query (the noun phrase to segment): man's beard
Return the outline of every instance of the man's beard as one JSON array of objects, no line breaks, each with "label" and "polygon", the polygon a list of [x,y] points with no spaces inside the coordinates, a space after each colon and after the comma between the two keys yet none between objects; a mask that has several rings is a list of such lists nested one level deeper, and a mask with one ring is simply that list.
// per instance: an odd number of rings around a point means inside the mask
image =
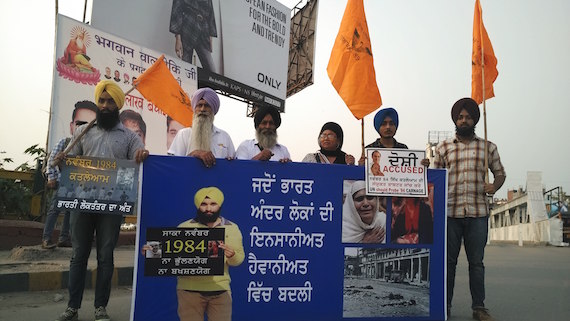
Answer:
[{"label": "man's beard", "polygon": [[118,108],[111,111],[107,111],[103,112],[103,110],[99,109],[96,114],[97,124],[98,127],[106,130],[110,130],[111,129],[118,124],[120,120],[119,116],[119,112]]},{"label": "man's beard", "polygon": [[457,127],[456,125],[456,133],[458,136],[465,137],[470,137],[474,135],[475,133],[475,126],[471,126]]},{"label": "man's beard", "polygon": [[221,209],[216,212],[214,212],[210,214],[203,212],[198,209],[197,211],[196,218],[197,221],[202,224],[207,225],[207,223],[212,223],[214,222],[220,217]]},{"label": "man's beard", "polygon": [[200,150],[211,151],[211,140],[213,128],[213,122],[214,118],[213,114],[201,115],[195,113],[193,117],[192,129],[191,133],[189,153],[190,153],[196,150]]},{"label": "man's beard", "polygon": [[270,149],[276,145],[277,143],[277,136],[278,138],[276,131],[271,132],[271,131],[266,129],[264,133],[262,129],[258,128],[256,129],[256,133],[255,135],[259,145],[265,149]]}]

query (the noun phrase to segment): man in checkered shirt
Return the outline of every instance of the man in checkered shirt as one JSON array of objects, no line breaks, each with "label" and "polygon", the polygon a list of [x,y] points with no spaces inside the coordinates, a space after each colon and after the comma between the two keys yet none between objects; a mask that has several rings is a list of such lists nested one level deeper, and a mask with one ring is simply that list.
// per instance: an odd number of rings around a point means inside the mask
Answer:
[{"label": "man in checkered shirt", "polygon": [[484,158],[486,141],[475,135],[475,127],[480,117],[479,107],[472,98],[462,98],[453,105],[451,112],[452,119],[456,126],[456,136],[439,143],[436,148],[434,164],[436,168],[448,168],[447,238],[447,310],[449,316],[453,294],[457,261],[463,239],[469,266],[469,281],[472,300],[473,318],[477,320],[493,320],[484,304],[485,295],[483,258],[488,234],[488,226],[489,210],[486,197],[495,193],[504,183],[506,176],[496,145],[488,141],[488,167],[493,174],[494,183],[485,183],[486,170]]},{"label": "man in checkered shirt", "polygon": [[[52,236],[60,210],[56,208],[56,197],[57,192],[62,193],[63,190],[58,191],[60,176],[60,172],[59,168],[55,163],[55,156],[64,151],[71,139],[69,138],[63,138],[58,142],[49,155],[47,162],[47,172],[46,170],[47,179],[46,188],[53,190],[53,195],[50,202],[50,206],[47,214],[42,237],[42,249],[52,249],[56,247],[71,247],[70,234],[69,232],[70,228],[70,212],[66,210],[59,237],[57,244],[52,242]],[[73,135],[76,129],[80,126],[87,123],[96,118],[98,108],[93,102],[85,100],[77,102],[73,111],[70,126],[70,133]]]}]

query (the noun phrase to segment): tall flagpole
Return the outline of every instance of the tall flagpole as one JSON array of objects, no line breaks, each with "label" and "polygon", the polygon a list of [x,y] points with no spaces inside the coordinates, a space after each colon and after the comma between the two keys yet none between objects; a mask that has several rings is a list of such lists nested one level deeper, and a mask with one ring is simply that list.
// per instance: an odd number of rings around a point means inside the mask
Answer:
[{"label": "tall flagpole", "polygon": [[487,134],[486,111],[485,86],[485,71],[484,48],[484,40],[482,32],[483,28],[482,27],[482,9],[479,1],[479,11],[480,15],[479,24],[479,30],[481,42],[481,57],[482,79],[482,91],[483,107],[484,129],[484,137],[485,141],[484,152],[485,179],[485,183],[489,184],[488,163],[488,141]]},{"label": "tall flagpole", "polygon": [[364,116],[361,120],[361,157],[364,157],[365,155],[364,134]]}]

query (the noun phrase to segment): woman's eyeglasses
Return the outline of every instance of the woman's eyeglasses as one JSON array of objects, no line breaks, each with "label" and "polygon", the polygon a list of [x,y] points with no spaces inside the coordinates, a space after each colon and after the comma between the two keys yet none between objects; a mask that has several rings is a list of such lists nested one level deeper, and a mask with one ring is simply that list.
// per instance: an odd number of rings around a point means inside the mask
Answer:
[{"label": "woman's eyeglasses", "polygon": [[327,138],[332,139],[336,139],[336,134],[332,133],[330,134],[321,134],[320,133],[319,138],[323,139]]}]

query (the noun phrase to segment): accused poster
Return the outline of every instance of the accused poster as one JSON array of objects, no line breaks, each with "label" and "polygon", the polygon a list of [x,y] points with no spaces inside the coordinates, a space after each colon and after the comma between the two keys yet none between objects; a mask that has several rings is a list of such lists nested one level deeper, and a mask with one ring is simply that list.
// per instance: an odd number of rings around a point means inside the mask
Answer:
[{"label": "accused poster", "polygon": [[376,148],[367,148],[365,151],[367,156],[365,165],[366,169],[366,181],[368,194],[383,196],[418,197],[426,197],[428,193],[427,184],[427,167],[422,165],[421,162],[425,157],[425,151],[417,150]]}]

